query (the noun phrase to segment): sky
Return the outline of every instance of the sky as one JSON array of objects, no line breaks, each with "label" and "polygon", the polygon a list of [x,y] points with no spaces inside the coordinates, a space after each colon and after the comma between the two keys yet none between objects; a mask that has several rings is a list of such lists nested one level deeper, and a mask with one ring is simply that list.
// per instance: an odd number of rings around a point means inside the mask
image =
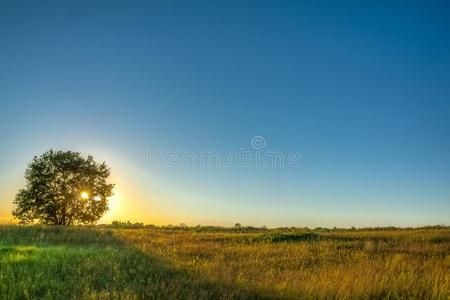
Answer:
[{"label": "sky", "polygon": [[[0,0],[0,220],[10,220],[15,192],[25,184],[23,174],[32,157],[50,149],[80,151],[108,164],[112,171],[111,180],[116,186],[109,213],[100,221],[127,220],[152,224],[229,225],[239,222],[244,225],[331,227],[370,226],[417,226],[450,223],[450,5],[448,1],[65,1],[10,1]],[[277,153],[285,164],[267,164],[267,153]],[[205,153],[220,156],[220,164],[205,163]]]}]

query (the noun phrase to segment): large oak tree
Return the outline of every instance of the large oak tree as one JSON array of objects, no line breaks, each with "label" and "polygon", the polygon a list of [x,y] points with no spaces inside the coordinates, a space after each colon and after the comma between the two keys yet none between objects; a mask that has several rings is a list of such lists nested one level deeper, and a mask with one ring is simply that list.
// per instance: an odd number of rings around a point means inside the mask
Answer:
[{"label": "large oak tree", "polygon": [[26,186],[18,192],[14,201],[16,207],[12,214],[25,224],[35,223],[67,225],[78,224],[89,224],[97,222],[108,209],[108,197],[112,196],[114,184],[108,183],[110,171],[105,162],[101,163],[96,163],[91,155],[85,158],[79,152],[49,150],[39,157],[35,157],[25,172]]}]

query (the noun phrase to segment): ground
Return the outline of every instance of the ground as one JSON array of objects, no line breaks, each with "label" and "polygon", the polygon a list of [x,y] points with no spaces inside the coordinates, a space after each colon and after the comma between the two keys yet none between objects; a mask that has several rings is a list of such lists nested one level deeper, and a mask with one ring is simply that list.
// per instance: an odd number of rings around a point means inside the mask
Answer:
[{"label": "ground", "polygon": [[293,299],[316,298],[353,299],[450,299],[450,228],[348,230],[268,229],[241,228],[229,229],[199,227],[195,228],[158,228],[152,227],[130,228],[107,226],[77,227],[44,226],[0,226],[0,299],[112,299]]}]

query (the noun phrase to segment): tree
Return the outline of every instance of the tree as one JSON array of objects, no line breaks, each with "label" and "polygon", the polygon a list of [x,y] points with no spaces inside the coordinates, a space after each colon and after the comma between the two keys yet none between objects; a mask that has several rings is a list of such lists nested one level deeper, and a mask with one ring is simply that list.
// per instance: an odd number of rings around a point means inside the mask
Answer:
[{"label": "tree", "polygon": [[106,182],[111,172],[105,162],[101,163],[96,163],[91,155],[85,158],[78,152],[49,150],[39,157],[35,156],[25,172],[26,187],[19,190],[14,201],[15,207],[12,214],[19,219],[21,223],[26,224],[35,223],[67,225],[78,224],[93,224],[108,210],[108,197],[112,196],[114,184]]}]

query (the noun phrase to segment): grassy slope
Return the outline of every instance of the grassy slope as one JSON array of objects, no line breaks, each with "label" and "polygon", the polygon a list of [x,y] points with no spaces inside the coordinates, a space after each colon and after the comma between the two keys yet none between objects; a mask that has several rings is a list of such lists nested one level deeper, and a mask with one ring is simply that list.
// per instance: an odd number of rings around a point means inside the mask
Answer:
[{"label": "grassy slope", "polygon": [[319,232],[292,230],[287,233],[275,230],[246,233],[226,232],[195,232],[191,230],[82,228],[0,226],[0,299],[33,298],[182,298],[210,298],[215,299],[246,298],[357,298],[450,299],[450,229],[435,230]]}]

